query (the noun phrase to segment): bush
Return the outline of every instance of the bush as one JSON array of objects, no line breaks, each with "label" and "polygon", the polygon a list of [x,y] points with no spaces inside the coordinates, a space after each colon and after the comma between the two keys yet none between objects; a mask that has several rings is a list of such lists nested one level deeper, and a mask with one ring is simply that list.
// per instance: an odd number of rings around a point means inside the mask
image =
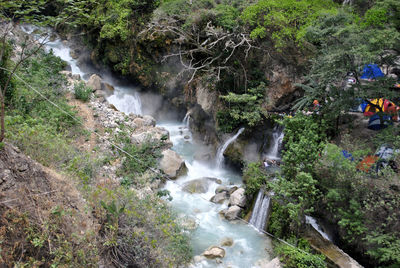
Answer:
[{"label": "bush", "polygon": [[312,254],[311,249],[309,244],[306,240],[302,239],[297,240],[296,238],[293,238],[288,242],[297,246],[297,248],[295,248],[283,243],[278,243],[274,248],[278,254],[280,259],[285,265],[285,267],[292,268],[310,268],[312,267],[317,268],[321,268],[328,267],[324,261],[326,257],[320,254]]},{"label": "bush", "polygon": [[243,179],[246,184],[246,189],[245,191],[247,196],[252,196],[258,192],[262,186],[265,186],[267,182],[267,175],[265,169],[260,164],[260,163],[255,162],[253,163],[249,163],[245,168],[243,172]]},{"label": "bush", "polygon": [[85,83],[82,81],[74,85],[74,92],[75,98],[83,101],[86,102],[89,100],[92,93],[92,89],[88,87],[86,87]]}]

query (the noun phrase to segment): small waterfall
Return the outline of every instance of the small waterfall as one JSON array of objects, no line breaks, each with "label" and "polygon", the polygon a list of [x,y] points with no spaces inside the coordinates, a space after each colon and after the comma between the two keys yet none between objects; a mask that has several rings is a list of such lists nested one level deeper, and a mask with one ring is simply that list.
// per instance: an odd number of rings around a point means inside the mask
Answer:
[{"label": "small waterfall", "polygon": [[225,142],[218,150],[216,156],[217,157],[216,160],[217,167],[221,167],[224,161],[224,157],[223,155],[225,151],[230,144],[237,139],[240,134],[245,130],[244,128],[240,128],[238,132],[232,137]]},{"label": "small waterfall", "polygon": [[264,190],[260,189],[258,194],[254,208],[249,222],[253,226],[260,231],[264,231],[267,225],[267,219],[269,214],[270,208],[270,197],[264,193]]},{"label": "small waterfall", "polygon": [[274,160],[278,160],[280,159],[279,154],[279,149],[282,143],[284,137],[284,133],[282,128],[279,126],[277,126],[273,128],[272,139],[270,149],[269,149],[267,154],[266,155],[267,158]]},{"label": "small waterfall", "polygon": [[183,123],[187,129],[189,129],[190,117],[190,112],[187,112],[182,122],[183,122]]},{"label": "small waterfall", "polygon": [[305,215],[306,223],[311,225],[322,237],[329,241],[332,241],[328,234],[324,232],[320,226],[317,222],[315,218]]}]

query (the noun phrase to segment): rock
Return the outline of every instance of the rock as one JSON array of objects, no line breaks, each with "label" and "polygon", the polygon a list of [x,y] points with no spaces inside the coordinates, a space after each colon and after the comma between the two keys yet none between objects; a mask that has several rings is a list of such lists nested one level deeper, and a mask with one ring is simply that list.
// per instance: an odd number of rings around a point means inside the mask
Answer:
[{"label": "rock", "polygon": [[229,203],[231,206],[235,206],[235,205],[240,207],[244,207],[246,204],[245,190],[243,188],[239,188],[230,195]]},{"label": "rock", "polygon": [[258,260],[255,264],[256,267],[261,268],[279,268],[283,267],[280,262],[278,257],[277,257],[270,261],[267,258]]},{"label": "rock", "polygon": [[206,257],[207,258],[211,259],[220,258],[224,258],[225,254],[225,250],[222,248],[215,246],[213,246],[211,247],[205,251],[202,255]]},{"label": "rock", "polygon": [[226,219],[229,220],[235,220],[239,218],[240,213],[242,210],[239,206],[235,205],[234,205],[230,207],[229,208],[222,211],[221,212]]},{"label": "rock", "polygon": [[230,188],[229,191],[229,195],[230,195],[238,189],[238,187],[236,186],[234,186]]},{"label": "rock", "polygon": [[175,152],[169,149],[168,149],[162,152],[163,157],[160,162],[160,167],[162,171],[172,179],[176,179],[179,176],[181,176],[187,173],[187,168],[183,159]]},{"label": "rock", "polygon": [[81,78],[80,74],[73,74],[72,77],[72,79],[77,80],[81,80]]},{"label": "rock", "polygon": [[194,230],[198,227],[198,223],[197,223],[196,219],[195,219],[191,217],[186,216],[181,218],[180,217],[179,221],[182,227],[188,230]]},{"label": "rock", "polygon": [[148,115],[144,115],[143,118],[145,127],[146,126],[150,126],[154,127],[156,123],[156,121],[152,116]]},{"label": "rock", "polygon": [[229,192],[229,188],[225,186],[221,186],[223,185],[219,186],[218,186],[215,191],[216,194],[223,192]]},{"label": "rock", "polygon": [[137,117],[139,118],[136,118],[132,121],[139,127],[145,126],[144,125],[145,122],[144,119]]},{"label": "rock", "polygon": [[229,247],[233,245],[233,239],[228,237],[224,237],[226,238],[223,238],[221,242],[221,246],[224,246]]},{"label": "rock", "polygon": [[70,50],[70,53],[69,53],[72,59],[78,59],[79,57],[79,55],[76,50]]},{"label": "rock", "polygon": [[189,135],[185,135],[184,138],[185,139],[190,139],[190,136]]},{"label": "rock", "polygon": [[227,192],[223,191],[223,192],[218,193],[211,198],[210,201],[214,203],[218,203],[221,204],[230,197],[228,196]]},{"label": "rock", "polygon": [[92,74],[87,82],[87,86],[92,88],[94,90],[92,91],[102,90],[102,81],[101,77],[96,74]]},{"label": "rock", "polygon": [[117,111],[119,110],[115,107],[116,106],[110,103],[109,106],[109,107],[115,111]]},{"label": "rock", "polygon": [[210,181],[206,178],[202,178],[198,179],[192,180],[183,184],[183,186],[182,190],[191,193],[206,193],[210,184]]},{"label": "rock", "polygon": [[110,91],[114,91],[114,87],[111,85],[107,83],[103,83],[105,89]]},{"label": "rock", "polygon": [[204,261],[206,259],[205,256],[197,255],[195,257],[194,255],[193,261],[194,263],[198,263]]}]

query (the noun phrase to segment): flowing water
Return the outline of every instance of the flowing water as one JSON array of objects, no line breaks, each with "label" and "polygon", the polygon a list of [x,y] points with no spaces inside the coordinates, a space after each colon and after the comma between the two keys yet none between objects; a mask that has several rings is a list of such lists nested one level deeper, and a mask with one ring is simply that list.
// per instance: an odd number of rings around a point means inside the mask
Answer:
[{"label": "flowing water", "polygon": [[[171,202],[172,207],[182,214],[195,220],[198,226],[191,235],[191,241],[195,255],[199,255],[211,246],[219,246],[224,238],[233,238],[233,246],[225,247],[226,255],[219,264],[214,260],[205,260],[193,266],[198,267],[257,267],[256,262],[261,259],[271,259],[267,252],[272,250],[270,238],[258,232],[250,225],[240,222],[229,222],[221,218],[218,213],[228,206],[224,204],[215,204],[209,201],[219,184],[212,182],[207,192],[202,194],[191,194],[180,190],[183,183],[202,177],[211,177],[220,179],[223,185],[230,186],[243,184],[240,175],[230,170],[215,166],[212,162],[206,163],[195,160],[196,153],[208,151],[205,147],[192,141],[189,125],[190,116],[189,113],[183,122],[159,122],[158,126],[166,128],[170,133],[170,138],[173,143],[173,148],[185,161],[188,168],[187,175],[180,177],[174,182],[168,181],[165,186],[173,198]],[[139,94],[134,86],[125,85],[121,87],[111,75],[103,75],[104,80],[116,88],[107,100],[123,112],[141,114],[142,108]],[[57,39],[46,44],[46,50],[51,51],[64,60],[70,65],[73,74],[80,74],[86,81],[91,74],[81,70],[77,61],[70,56],[70,48],[60,40]],[[223,164],[223,153],[228,146],[232,142],[245,130],[241,129],[220,148],[219,161]],[[31,30],[27,28],[27,33]]]},{"label": "flowing water", "polygon": [[[114,91],[107,98],[108,102],[113,104],[118,110],[127,114],[132,113],[142,115],[142,106],[140,96],[136,87],[122,83],[113,77],[109,72],[103,71],[104,75],[102,77],[103,80],[114,87]],[[78,60],[72,58],[70,54],[71,48],[57,36],[52,40],[46,42],[45,49],[48,52],[52,51],[53,54],[59,57],[66,62],[71,68],[72,74],[79,74],[82,79],[86,81],[90,78],[90,75],[97,72],[96,68],[89,66],[84,66],[86,67],[84,71],[78,66]],[[31,25],[23,25],[22,28],[26,33],[33,34],[39,28]],[[47,32],[51,33],[51,30],[47,29]],[[35,36],[40,39],[38,35]]]},{"label": "flowing water", "polygon": [[236,134],[230,138],[217,150],[216,159],[216,164],[217,168],[222,168],[222,166],[224,162],[224,155],[223,155],[225,151],[231,143],[235,141],[241,133],[245,130],[244,128],[240,128]]},{"label": "flowing water", "polygon": [[317,222],[315,218],[305,215],[306,223],[311,225],[319,234],[327,240],[329,241],[333,241],[332,240],[329,235],[326,232],[325,233]]},{"label": "flowing water", "polygon": [[174,143],[173,149],[184,158],[188,169],[188,174],[179,178],[174,182],[168,181],[165,186],[165,189],[169,190],[173,199],[171,203],[179,212],[194,219],[198,225],[192,236],[192,243],[195,255],[199,255],[204,252],[207,248],[214,245],[218,246],[224,238],[228,237],[233,239],[234,243],[232,247],[223,247],[226,251],[226,256],[222,260],[223,263],[219,264],[212,260],[206,260],[195,265],[195,267],[225,267],[229,265],[232,267],[256,267],[255,264],[259,259],[270,258],[266,250],[271,248],[270,239],[264,235],[258,232],[250,225],[240,222],[229,222],[221,218],[217,213],[227,207],[227,205],[221,204],[215,204],[209,201],[219,184],[212,182],[207,192],[202,194],[192,194],[182,191],[181,185],[189,181],[203,177],[209,177],[221,179],[223,185],[229,186],[236,185],[240,186],[242,182],[240,175],[228,169],[217,167],[211,162],[206,163],[195,160],[195,153],[203,151],[202,145],[191,142],[187,142],[184,138],[185,133],[181,129],[185,127],[184,123],[171,122],[159,124],[170,132],[171,141]]},{"label": "flowing water", "polygon": [[267,158],[273,160],[280,160],[279,151],[279,149],[282,143],[284,137],[284,133],[282,127],[278,126],[275,126],[272,133],[272,139],[270,143],[271,144],[269,149],[265,156]]},{"label": "flowing water", "polygon": [[270,197],[269,195],[265,193],[263,189],[260,189],[258,194],[257,197],[256,201],[249,223],[253,225],[256,229],[260,231],[264,231],[266,229],[267,225],[267,221],[270,210]]}]

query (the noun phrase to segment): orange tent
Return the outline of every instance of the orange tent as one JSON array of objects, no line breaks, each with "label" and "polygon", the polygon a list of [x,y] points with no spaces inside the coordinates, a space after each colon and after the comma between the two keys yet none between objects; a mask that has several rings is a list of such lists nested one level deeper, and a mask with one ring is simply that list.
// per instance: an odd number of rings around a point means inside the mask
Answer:
[{"label": "orange tent", "polygon": [[366,156],[356,167],[358,170],[362,170],[363,171],[368,172],[371,167],[379,158],[378,156],[372,155],[368,155],[370,156]]}]

